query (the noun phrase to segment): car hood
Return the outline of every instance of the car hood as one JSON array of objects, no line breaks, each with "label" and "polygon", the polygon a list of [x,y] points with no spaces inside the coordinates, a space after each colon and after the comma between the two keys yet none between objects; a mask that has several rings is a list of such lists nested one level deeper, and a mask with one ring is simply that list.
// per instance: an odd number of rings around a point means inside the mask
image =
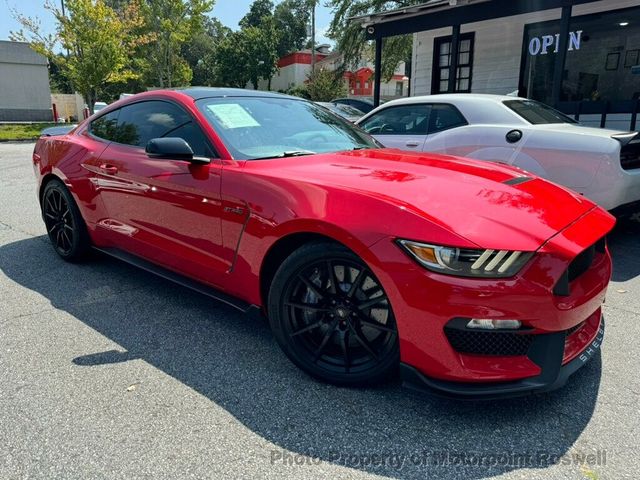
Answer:
[{"label": "car hood", "polygon": [[[394,204],[400,209],[398,219],[375,219],[375,212],[371,212],[373,222],[399,222],[402,213],[416,215],[434,223],[482,248],[535,251],[547,240],[595,207],[592,202],[573,192],[515,168],[455,157],[407,152],[394,149],[375,149],[252,162],[248,162],[249,168],[292,181],[300,181],[321,185],[326,189],[337,188],[372,197]],[[401,225],[397,225],[400,235]],[[430,241],[426,238],[417,240]]]}]

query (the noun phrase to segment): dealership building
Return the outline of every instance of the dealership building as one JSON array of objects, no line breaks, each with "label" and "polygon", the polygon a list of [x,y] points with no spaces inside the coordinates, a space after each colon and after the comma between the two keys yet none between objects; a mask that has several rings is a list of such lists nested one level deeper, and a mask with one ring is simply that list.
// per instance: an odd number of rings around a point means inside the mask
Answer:
[{"label": "dealership building", "polygon": [[637,118],[640,105],[640,2],[635,0],[432,0],[425,3],[397,10],[354,18],[365,29],[367,38],[375,41],[378,68],[384,38],[402,34],[414,34],[412,59],[410,95],[421,95],[457,92],[501,94],[516,94],[552,105],[584,123],[628,130],[640,128]]},{"label": "dealership building", "polygon": [[45,57],[33,51],[27,43],[8,41],[0,41],[0,122],[7,121],[51,121],[52,117],[51,96],[48,73],[48,63]]}]

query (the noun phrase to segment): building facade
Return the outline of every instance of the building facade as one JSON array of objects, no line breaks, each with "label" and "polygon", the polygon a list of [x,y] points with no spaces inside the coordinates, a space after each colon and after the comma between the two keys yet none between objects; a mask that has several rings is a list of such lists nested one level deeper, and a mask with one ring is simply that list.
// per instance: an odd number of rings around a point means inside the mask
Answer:
[{"label": "building facade", "polygon": [[[278,63],[279,71],[272,79],[271,84],[271,90],[285,92],[292,88],[304,85],[311,71],[312,58],[309,49],[291,53],[279,59]],[[373,93],[373,77],[374,73],[372,63],[364,60],[351,71],[345,71],[344,76],[345,86],[350,97],[371,97]],[[390,80],[381,84],[383,98],[389,99],[407,96],[408,78],[404,75],[405,64],[401,63]],[[321,45],[316,53],[316,68],[334,71],[341,68],[343,60],[342,55],[338,52],[328,52],[328,45]],[[260,79],[259,88],[265,91],[268,87],[268,83]]]},{"label": "building facade", "polygon": [[[374,69],[380,69],[383,45],[386,38],[398,35],[413,34],[411,95],[463,92],[519,95],[549,104],[587,124],[629,130],[638,129],[640,108],[640,3],[636,0],[429,0],[422,4],[410,5],[394,10],[368,14],[353,18],[364,30],[366,39],[375,43]],[[378,102],[380,87],[376,81],[374,88],[374,103]]]},{"label": "building facade", "polygon": [[17,121],[52,121],[51,96],[48,73],[48,63],[45,57],[33,51],[27,43],[7,41],[0,41],[0,121],[12,122]]},{"label": "building facade", "polygon": [[[558,102],[552,98],[552,83],[561,41],[561,9],[557,8],[461,25],[456,90],[462,92],[501,94],[516,94],[553,105],[569,114],[579,116],[581,122],[598,126],[602,123],[602,113],[607,112],[603,127],[629,129],[632,110],[640,95],[640,2],[636,0],[608,0],[574,5],[571,14],[566,58]],[[451,54],[452,28],[446,27],[414,33],[412,72],[413,95],[437,94],[447,92]]]}]

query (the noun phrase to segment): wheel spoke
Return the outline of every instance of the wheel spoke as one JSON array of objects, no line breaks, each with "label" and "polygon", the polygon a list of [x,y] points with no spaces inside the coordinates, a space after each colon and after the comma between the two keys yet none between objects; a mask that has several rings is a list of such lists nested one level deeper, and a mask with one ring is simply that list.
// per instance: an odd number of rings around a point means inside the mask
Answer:
[{"label": "wheel spoke", "polygon": [[58,200],[58,212],[61,212],[63,209],[63,198],[61,193],[59,192],[57,192]]},{"label": "wheel spoke", "polygon": [[356,277],[356,278],[352,284],[347,294],[347,297],[351,298],[353,296],[364,280],[367,274],[365,269],[361,269]]},{"label": "wheel spoke", "polygon": [[54,234],[57,229],[59,228],[59,224],[57,223],[55,223],[49,228],[48,233],[50,234]]},{"label": "wheel spoke", "polygon": [[288,306],[299,309],[306,310],[313,312],[327,312],[331,309],[325,307],[321,307],[321,306],[315,304],[311,304],[291,302],[285,302],[285,305]]},{"label": "wheel spoke", "polygon": [[382,302],[387,300],[387,299],[386,295],[381,295],[381,296],[370,299],[357,305],[358,310],[364,310],[378,304],[382,303]]},{"label": "wheel spoke", "polygon": [[46,201],[48,205],[50,210],[52,213],[56,213],[56,208],[54,205],[55,202],[52,203],[52,198],[50,198],[54,195],[50,195],[48,196]]},{"label": "wheel spoke", "polygon": [[63,228],[62,230],[62,234],[65,239],[67,242],[69,249],[72,248],[72,243],[71,239],[68,234]]},{"label": "wheel spoke", "polygon": [[328,276],[328,280],[330,284],[329,291],[330,293],[335,294],[338,292],[338,283],[337,278],[335,274],[335,269],[333,264],[331,261],[327,261],[326,264]]},{"label": "wheel spoke", "polygon": [[336,329],[337,329],[338,322],[334,321],[330,326],[323,338],[319,346],[314,353],[314,357],[313,362],[316,363],[320,357],[322,353]]},{"label": "wheel spoke", "polygon": [[377,355],[372,348],[364,335],[351,325],[350,326],[350,330],[354,335],[356,340],[367,352],[371,356],[377,361]]},{"label": "wheel spoke", "polygon": [[53,220],[57,219],[56,218],[55,216],[50,213],[46,212],[45,211],[45,216]]},{"label": "wheel spoke", "polygon": [[290,338],[312,330],[319,327],[322,323],[322,321],[318,321],[306,326],[290,334]]},{"label": "wheel spoke", "polygon": [[345,368],[347,374],[350,368],[351,359],[350,359],[348,343],[349,341],[349,330],[345,330],[342,334],[340,343],[345,363]]},{"label": "wheel spoke", "polygon": [[70,230],[72,233],[74,230],[74,229],[71,225],[67,224],[64,224],[64,228]]},{"label": "wheel spoke", "polygon": [[360,325],[369,327],[382,331],[390,333],[395,333],[395,329],[389,327],[373,320],[366,319],[362,317],[359,316],[358,318],[360,322]]},{"label": "wheel spoke", "polygon": [[299,275],[300,280],[305,284],[310,291],[320,299],[324,298],[324,295],[319,291],[317,286],[312,282],[308,279],[303,276],[304,275]]}]

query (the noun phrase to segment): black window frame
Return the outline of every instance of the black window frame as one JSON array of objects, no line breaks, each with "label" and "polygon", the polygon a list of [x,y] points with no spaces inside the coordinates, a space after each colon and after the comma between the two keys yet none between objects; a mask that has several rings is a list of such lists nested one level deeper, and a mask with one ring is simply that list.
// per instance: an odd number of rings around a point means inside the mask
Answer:
[{"label": "black window frame", "polygon": [[105,139],[96,135],[92,131],[93,123],[105,116],[118,111],[118,126],[119,124],[121,111],[125,108],[135,105],[151,102],[161,102],[169,104],[179,109],[187,116],[191,119],[192,123],[194,123],[203,135],[205,145],[211,154],[211,158],[220,158],[208,136],[207,136],[198,119],[185,109],[177,102],[169,99],[161,98],[147,98],[128,103],[117,108],[104,113],[91,121],[87,127],[87,131],[91,138],[110,144],[113,143],[122,146],[145,151],[145,147],[141,146],[118,142],[114,140]]},{"label": "black window frame", "polygon": [[[462,112],[453,104],[446,102],[431,102],[427,104],[431,107],[429,113],[429,121],[427,125],[427,135],[435,134],[469,125],[468,121]],[[435,106],[444,106],[449,107],[456,111],[462,119],[464,123],[457,124],[446,128],[433,131],[430,130],[431,120],[431,116]]]},{"label": "black window frame", "polygon": [[[461,78],[468,81],[468,89],[460,89],[456,88],[453,92],[439,90],[441,81],[449,81],[441,79],[441,71],[445,68],[450,68],[450,59],[447,67],[440,67],[440,51],[441,45],[447,43],[451,44],[453,39],[452,35],[438,37],[434,38],[432,68],[431,94],[454,93],[471,93],[472,88],[475,42],[475,32],[467,32],[459,34],[460,46],[464,40],[469,40],[470,44],[469,51],[469,63],[462,64],[458,61],[455,81],[457,86],[460,80],[458,76],[458,71],[462,68],[469,67],[469,76]],[[448,56],[451,57],[451,47]],[[461,54],[459,50],[458,57]]]}]

